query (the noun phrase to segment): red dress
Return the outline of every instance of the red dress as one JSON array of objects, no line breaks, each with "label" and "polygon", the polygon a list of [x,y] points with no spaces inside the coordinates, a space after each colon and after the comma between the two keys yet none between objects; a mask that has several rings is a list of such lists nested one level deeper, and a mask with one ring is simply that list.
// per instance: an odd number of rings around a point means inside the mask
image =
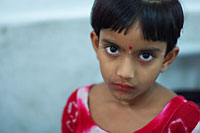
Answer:
[{"label": "red dress", "polygon": [[[133,133],[200,133],[200,111],[195,103],[188,101],[181,96],[176,96],[171,100],[155,118],[149,123],[145,126],[139,130],[138,130]],[[108,133],[108,131],[106,131],[98,126],[93,120],[90,114],[88,104],[88,94],[89,90],[92,86],[93,85],[89,85],[78,89],[70,96],[64,109],[62,119],[62,133]]]}]

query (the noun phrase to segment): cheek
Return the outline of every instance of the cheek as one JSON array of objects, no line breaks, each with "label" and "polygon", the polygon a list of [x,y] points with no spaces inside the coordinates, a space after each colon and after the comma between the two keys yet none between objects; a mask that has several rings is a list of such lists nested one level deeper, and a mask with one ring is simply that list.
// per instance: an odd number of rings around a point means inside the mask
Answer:
[{"label": "cheek", "polygon": [[114,72],[115,68],[114,70],[114,66],[111,62],[111,61],[105,59],[107,58],[100,57],[99,60],[100,68],[102,76],[104,79],[104,80],[108,80],[108,79],[112,78],[112,76]]},{"label": "cheek", "polygon": [[144,69],[140,70],[141,73],[139,77],[141,83],[145,84],[146,85],[151,86],[151,84],[153,84],[157,78],[160,72],[161,66],[160,64],[156,64],[158,65],[153,65],[153,66],[146,68],[142,68]]}]

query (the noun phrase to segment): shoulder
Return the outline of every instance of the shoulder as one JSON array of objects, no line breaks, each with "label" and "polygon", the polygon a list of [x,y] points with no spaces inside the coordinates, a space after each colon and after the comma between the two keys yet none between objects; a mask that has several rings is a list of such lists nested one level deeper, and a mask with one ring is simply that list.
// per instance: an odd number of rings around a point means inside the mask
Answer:
[{"label": "shoulder", "polygon": [[89,85],[82,87],[76,89],[69,97],[67,101],[67,103],[65,107],[66,108],[71,107],[73,103],[74,104],[77,104],[77,99],[85,99],[86,98],[87,100],[87,97],[89,90],[93,84]]},{"label": "shoulder", "polygon": [[[73,132],[76,130],[78,121],[79,110],[78,104],[79,106],[78,102],[81,98],[82,101],[86,101],[87,100],[87,98],[88,92],[90,88],[93,85],[89,85],[87,86],[86,86],[76,89],[69,97],[63,111],[62,118],[62,133],[66,133]],[[88,102],[84,102],[86,103]]]},{"label": "shoulder", "polygon": [[192,131],[197,125],[200,120],[200,111],[197,104],[194,103],[190,101],[188,101],[181,96],[178,96],[175,98],[177,103],[173,104],[177,106],[174,106],[174,110],[170,117],[169,122],[168,120],[167,126],[168,130],[172,131],[170,132],[180,131],[184,133],[185,132],[192,132]]}]

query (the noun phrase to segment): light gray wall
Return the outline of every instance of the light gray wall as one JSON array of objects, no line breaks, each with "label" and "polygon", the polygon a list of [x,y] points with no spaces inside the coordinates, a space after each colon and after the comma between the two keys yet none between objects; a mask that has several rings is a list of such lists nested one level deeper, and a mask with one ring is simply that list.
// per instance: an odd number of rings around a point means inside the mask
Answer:
[{"label": "light gray wall", "polygon": [[[89,7],[91,7],[91,1],[79,1],[83,8],[79,12],[77,4],[72,1],[65,1],[61,0],[57,1],[41,1],[39,0],[26,2],[21,0],[16,3],[12,1],[6,1],[0,0],[0,76],[0,133],[55,133],[60,132],[60,124],[62,111],[68,97],[73,90],[81,86],[102,81],[97,60],[90,41],[89,36],[91,29],[89,22]],[[167,71],[159,77],[158,81],[171,89],[184,88],[200,88],[200,43],[199,35],[200,31],[199,22],[200,14],[198,7],[192,8],[189,5],[186,9],[186,21],[181,39],[178,43],[181,51],[179,56],[176,61]],[[70,9],[70,4],[75,6],[74,10]],[[8,7],[13,8],[10,11]]]},{"label": "light gray wall", "polygon": [[89,33],[91,30],[88,19],[77,19],[59,22],[61,21],[44,22],[26,25],[3,27],[1,30],[0,59],[0,133],[28,133],[26,132],[34,133],[41,133],[48,132],[55,133],[60,131],[60,123],[62,110],[69,94],[77,87],[100,81],[101,77],[99,73],[98,64],[89,39]]}]

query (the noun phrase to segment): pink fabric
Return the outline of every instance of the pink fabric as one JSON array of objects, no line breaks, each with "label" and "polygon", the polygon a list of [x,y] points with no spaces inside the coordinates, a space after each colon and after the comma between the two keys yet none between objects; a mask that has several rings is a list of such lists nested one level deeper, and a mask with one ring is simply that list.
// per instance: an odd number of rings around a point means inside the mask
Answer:
[{"label": "pink fabric", "polygon": [[[188,101],[181,96],[177,96],[172,99],[156,117],[148,124],[144,127],[133,133],[152,133],[150,132],[157,133],[189,133],[193,132],[196,133],[200,133],[200,111],[195,103]],[[62,133],[108,133],[108,131],[106,131],[100,128],[93,120],[90,114],[88,104],[88,92],[92,85],[90,85],[77,89],[69,98],[67,104],[64,109],[62,119]]]}]

